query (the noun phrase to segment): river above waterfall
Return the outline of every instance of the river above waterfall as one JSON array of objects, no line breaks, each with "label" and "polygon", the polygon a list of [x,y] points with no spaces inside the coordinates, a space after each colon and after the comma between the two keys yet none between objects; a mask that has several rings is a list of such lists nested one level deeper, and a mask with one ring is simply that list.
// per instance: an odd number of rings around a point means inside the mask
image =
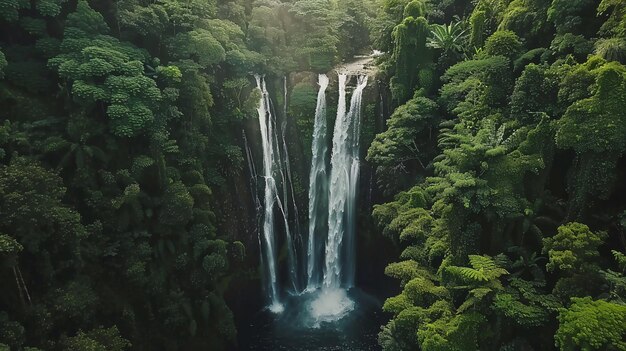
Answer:
[{"label": "river above waterfall", "polygon": [[338,65],[335,69],[338,73],[341,73],[354,76],[365,75],[369,76],[373,76],[377,69],[376,65],[374,63],[375,58],[380,56],[382,53],[378,51],[373,51],[371,54],[365,55],[356,56],[351,60]]},{"label": "river above waterfall", "polygon": [[239,326],[239,342],[240,350],[270,351],[286,350],[293,351],[324,351],[347,350],[361,351],[380,350],[377,340],[377,335],[385,321],[385,317],[381,311],[381,300],[357,288],[352,288],[347,293],[348,298],[354,302],[354,309],[337,321],[329,322],[322,322],[317,325],[312,325],[310,310],[311,303],[316,300],[320,292],[308,293],[295,296],[290,296],[284,300],[285,310],[282,314],[275,314],[265,310],[261,310],[250,318],[250,322]]}]

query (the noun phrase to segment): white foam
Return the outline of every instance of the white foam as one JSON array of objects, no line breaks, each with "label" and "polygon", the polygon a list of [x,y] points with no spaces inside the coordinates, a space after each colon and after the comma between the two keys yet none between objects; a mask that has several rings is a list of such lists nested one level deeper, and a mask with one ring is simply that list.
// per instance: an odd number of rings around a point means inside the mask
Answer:
[{"label": "white foam", "polygon": [[308,306],[309,313],[313,320],[313,327],[319,327],[321,322],[333,322],[341,319],[354,309],[355,303],[348,296],[344,289],[334,289],[330,290],[324,289],[320,293]]},{"label": "white foam", "polygon": [[284,305],[283,305],[279,303],[275,302],[273,303],[267,307],[269,311],[273,312],[271,313],[279,314],[283,312],[284,310]]}]

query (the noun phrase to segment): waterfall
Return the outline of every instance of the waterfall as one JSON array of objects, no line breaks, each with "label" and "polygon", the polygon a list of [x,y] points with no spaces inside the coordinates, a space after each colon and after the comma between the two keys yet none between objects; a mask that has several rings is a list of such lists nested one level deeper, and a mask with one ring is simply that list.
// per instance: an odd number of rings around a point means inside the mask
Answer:
[{"label": "waterfall", "polygon": [[339,74],[339,97],[337,111],[337,116],[334,128],[332,147],[328,213],[328,236],[326,240],[324,273],[322,289],[316,299],[310,303],[309,308],[314,327],[318,327],[322,322],[330,322],[339,320],[354,309],[355,303],[348,295],[346,288],[353,287],[355,268],[355,244],[356,196],[360,168],[359,161],[359,141],[362,95],[367,83],[367,76],[360,76],[350,101],[350,109],[346,114],[346,74]]},{"label": "waterfall", "polygon": [[347,119],[350,122],[352,130],[352,137],[349,139],[348,148],[350,152],[350,175],[348,181],[348,190],[346,198],[346,205],[345,258],[344,262],[345,266],[344,273],[344,282],[346,287],[350,288],[354,286],[354,282],[356,269],[356,227],[358,211],[357,200],[360,170],[360,137],[361,123],[362,97],[363,91],[367,84],[367,76],[359,76],[357,87],[352,96],[350,109]]},{"label": "waterfall", "polygon": [[319,287],[321,276],[321,269],[322,247],[326,226],[325,215],[328,198],[327,161],[327,132],[326,109],[326,97],[325,92],[329,83],[328,77],[323,74],[319,74],[319,89],[317,97],[317,104],[315,114],[312,148],[312,159],[309,180],[309,227],[307,251],[307,290],[312,291]]},{"label": "waterfall", "polygon": [[[360,76],[355,90],[351,98],[350,111],[346,114],[346,74],[339,74],[339,99],[333,137],[333,146],[331,160],[331,168],[329,202],[329,214],[328,223],[329,229],[325,253],[325,266],[323,287],[327,289],[338,289],[343,283],[349,287],[354,282],[354,232],[356,188],[359,171],[358,148],[358,136],[360,128],[361,104],[363,90],[367,84],[367,76]],[[343,250],[346,256],[342,260],[341,255],[344,236],[346,240],[346,246]],[[342,262],[346,263],[346,271],[342,280]]]},{"label": "waterfall", "polygon": [[334,287],[338,287],[340,275],[339,250],[343,234],[338,231],[343,229],[343,224],[344,198],[338,195],[339,192],[345,193],[340,187],[347,189],[347,172],[343,175],[339,168],[346,164],[345,160],[338,159],[347,156],[346,150],[340,150],[340,148],[345,149],[345,143],[348,137],[347,133],[346,108],[346,87],[347,75],[339,74],[339,96],[337,108],[337,114],[334,129],[332,148],[330,181],[328,226],[329,230],[325,248],[325,266],[323,284],[325,288]]},{"label": "waterfall", "polygon": [[262,261],[264,268],[267,292],[270,302],[270,310],[277,312],[281,312],[283,307],[280,301],[276,262],[276,248],[274,207],[277,203],[284,217],[285,213],[280,199],[278,195],[276,180],[274,174],[275,169],[281,169],[280,164],[280,156],[275,149],[275,121],[271,112],[271,106],[264,78],[257,75],[255,77],[258,88],[262,94],[257,112],[258,112],[263,154],[263,177],[265,181],[264,194],[264,208],[261,253]]},{"label": "waterfall", "polygon": [[[291,170],[285,137],[287,124],[286,105],[285,108],[280,132],[281,138],[281,143],[279,141],[277,132],[273,133],[273,140],[275,144],[277,169],[281,182],[283,195],[282,200],[279,197],[276,202],[282,215],[286,239],[288,272],[289,278],[293,292],[299,292],[298,264],[295,245],[294,236],[289,223],[289,190],[291,190],[292,200],[294,195],[293,186],[291,180]],[[267,97],[267,102],[270,107],[269,112],[269,116],[272,121],[274,127],[277,125],[272,103],[266,89],[264,93]],[[297,207],[294,199],[293,203],[297,218]],[[286,77],[284,80],[286,92]],[[283,154],[281,155],[281,145]]]},{"label": "waterfall", "polygon": [[[281,286],[278,270],[278,232],[284,230],[288,280],[294,293],[300,293],[301,282],[306,282],[306,291],[310,293],[323,288],[314,294],[318,297],[309,304],[309,311],[315,326],[324,321],[338,320],[354,308],[354,302],[347,296],[347,289],[354,286],[358,182],[360,170],[359,143],[363,91],[367,85],[367,76],[360,76],[350,101],[349,111],[346,105],[346,87],[348,78],[346,74],[339,74],[339,95],[336,120],[332,138],[332,154],[330,158],[330,177],[327,172],[328,160],[326,105],[326,91],[329,84],[328,76],[321,74],[319,78],[319,85],[313,135],[309,195],[309,233],[305,260],[298,259],[298,253],[303,254],[298,219],[298,208],[296,202],[286,139],[287,129],[287,82],[284,78],[284,103],[283,120],[279,129],[264,78],[255,75],[257,86],[262,94],[258,110],[263,156],[262,176],[265,182],[263,201],[262,229],[259,233],[261,260],[271,312],[281,313],[284,308],[280,298]],[[252,154],[243,133],[251,176],[251,186],[256,187],[256,170],[252,161]],[[294,231],[290,225],[290,208],[294,211]],[[260,199],[256,199],[256,205],[260,207]],[[283,222],[277,229],[274,225]]]}]

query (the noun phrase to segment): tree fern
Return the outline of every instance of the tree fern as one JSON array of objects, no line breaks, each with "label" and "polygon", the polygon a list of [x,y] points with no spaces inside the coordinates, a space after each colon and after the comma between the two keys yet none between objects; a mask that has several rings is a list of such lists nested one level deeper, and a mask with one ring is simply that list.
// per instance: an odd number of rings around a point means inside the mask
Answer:
[{"label": "tree fern", "polygon": [[468,256],[472,268],[466,267],[451,266],[447,268],[447,271],[453,275],[469,282],[485,282],[492,281],[503,275],[508,274],[507,270],[496,265],[493,258],[488,256],[472,255]]}]

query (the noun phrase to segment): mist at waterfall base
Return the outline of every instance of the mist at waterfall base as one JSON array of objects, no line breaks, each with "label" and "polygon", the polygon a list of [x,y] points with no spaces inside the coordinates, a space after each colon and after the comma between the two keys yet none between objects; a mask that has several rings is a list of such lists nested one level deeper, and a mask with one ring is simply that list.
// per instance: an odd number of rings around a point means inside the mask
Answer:
[{"label": "mist at waterfall base", "polygon": [[354,304],[354,309],[341,318],[333,322],[320,323],[318,327],[310,327],[315,323],[308,308],[318,297],[318,293],[305,293],[301,295],[287,295],[284,300],[284,312],[276,314],[264,309],[257,311],[245,324],[238,326],[239,340],[239,350],[270,351],[277,351],[281,350],[290,351],[359,351],[380,350],[377,340],[381,325],[386,322],[386,318],[380,310],[380,300],[356,288],[348,290],[343,290]]},{"label": "mist at waterfall base", "polygon": [[[367,76],[351,77],[341,73],[338,78],[339,94],[334,130],[328,132],[326,124],[326,89],[330,81],[326,75],[320,75],[312,144],[312,158],[309,181],[309,219],[308,230],[301,238],[289,224],[289,195],[287,191],[280,193],[278,188],[287,189],[291,186],[284,182],[292,178],[285,140],[285,120],[279,129],[264,78],[256,76],[257,86],[262,93],[261,103],[258,109],[263,151],[262,183],[264,183],[262,202],[258,200],[262,212],[259,239],[267,306],[254,315],[245,326],[239,327],[241,350],[378,350],[376,339],[381,324],[380,301],[354,286],[356,267],[356,226],[358,181],[360,173],[359,140],[363,91],[367,85]],[[285,243],[286,259],[278,262],[277,242]],[[348,106],[346,89],[352,79],[356,83]]]}]

